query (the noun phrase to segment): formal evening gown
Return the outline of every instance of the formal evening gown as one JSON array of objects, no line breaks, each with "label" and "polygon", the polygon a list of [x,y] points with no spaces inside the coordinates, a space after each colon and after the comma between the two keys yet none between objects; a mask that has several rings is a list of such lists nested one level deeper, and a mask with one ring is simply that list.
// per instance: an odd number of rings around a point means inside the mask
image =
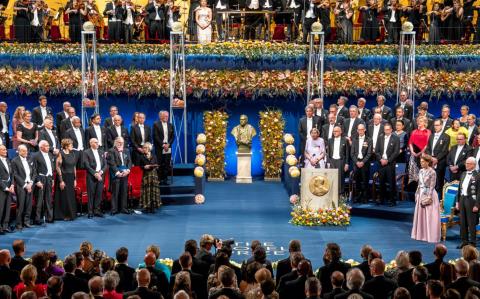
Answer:
[{"label": "formal evening gown", "polygon": [[[201,44],[206,44],[211,42],[212,36],[212,31],[211,20],[209,15],[211,10],[205,7],[201,7],[197,9],[196,13],[199,17],[199,21],[197,25],[197,33],[198,43]],[[204,27],[207,26],[204,30],[200,26]]]},{"label": "formal evening gown", "polygon": [[68,155],[62,151],[60,152],[62,160],[61,166],[62,178],[65,183],[65,187],[62,191],[60,188],[60,183],[58,175],[55,184],[55,203],[54,216],[56,220],[62,220],[66,219],[70,220],[76,218],[76,203],[74,186],[75,176],[75,167],[77,163],[78,157],[72,150]]},{"label": "formal evening gown", "polygon": [[[419,173],[419,180],[417,190],[415,196],[416,205],[415,209],[413,225],[411,236],[414,239],[434,243],[439,242],[441,234],[439,199],[437,193],[435,190],[436,178],[436,172],[431,168],[426,169],[421,169]],[[432,197],[432,204],[422,207],[421,204],[421,200],[428,197]]]},{"label": "formal evening gown", "polygon": [[[321,156],[325,157],[325,146],[324,141],[322,138],[318,138],[315,140],[311,138],[309,138],[306,143],[306,147],[305,152],[311,155],[312,156],[317,157]],[[305,168],[325,168],[325,158],[323,158],[323,159],[319,161],[317,165],[312,165],[310,161],[307,159],[305,159]]]},{"label": "formal evening gown", "polygon": [[[30,128],[25,127],[23,123],[17,126],[17,131],[23,132],[22,133],[22,139],[27,140],[34,140],[36,136],[37,128],[37,124],[33,123],[32,122],[32,127]],[[21,143],[26,145],[29,151],[29,153],[36,151],[36,146],[32,146],[31,144],[25,143]]]},{"label": "formal evening gown", "polygon": [[432,13],[430,16],[430,24],[429,39],[429,43],[432,44],[439,44],[440,42],[440,25],[439,21],[440,17],[439,16]]},{"label": "formal evening gown", "polygon": [[151,165],[158,164],[156,157],[152,155],[148,158],[144,155],[142,155],[139,162],[140,166],[143,170],[142,185],[140,201],[141,206],[146,210],[152,212],[156,209],[161,205],[160,190],[160,183],[157,172],[157,169],[145,169],[145,165]]}]

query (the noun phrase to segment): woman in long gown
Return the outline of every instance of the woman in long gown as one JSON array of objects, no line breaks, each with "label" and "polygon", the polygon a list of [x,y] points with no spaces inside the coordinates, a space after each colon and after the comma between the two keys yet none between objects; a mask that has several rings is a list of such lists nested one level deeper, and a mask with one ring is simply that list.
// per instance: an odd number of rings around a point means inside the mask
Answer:
[{"label": "woman in long gown", "polygon": [[73,150],[73,141],[70,139],[63,139],[61,143],[62,149],[56,160],[56,173],[57,171],[55,187],[55,204],[54,215],[56,220],[61,220],[70,221],[76,218],[76,201],[75,197],[76,177],[76,166],[78,157]]},{"label": "woman in long gown", "polygon": [[[439,200],[436,190],[435,192],[436,174],[435,170],[431,167],[432,163],[432,158],[427,155],[421,156],[421,166],[422,168],[419,173],[419,180],[417,190],[415,196],[416,205],[415,209],[413,226],[411,236],[414,239],[434,243],[439,242],[441,234],[440,219]],[[431,200],[428,202],[429,197]]]},{"label": "woman in long gown", "polygon": [[23,122],[17,126],[17,141],[20,144],[25,144],[30,152],[31,153],[36,151],[38,139],[38,135],[37,124],[31,122],[32,116],[30,111],[26,110],[23,114]]},{"label": "woman in long gown", "polygon": [[197,25],[197,36],[199,44],[206,44],[211,42],[212,36],[212,28],[211,24],[212,18],[212,10],[207,7],[207,0],[200,0],[200,7],[196,10],[195,14],[195,18]]},{"label": "woman in long gown", "polygon": [[157,172],[158,164],[156,157],[152,153],[152,145],[148,142],[143,145],[144,154],[140,157],[139,166],[143,168],[142,187],[141,192],[140,203],[143,208],[144,212],[149,213],[155,213],[155,210],[161,205],[160,190],[160,183]]},{"label": "woman in long gown", "polygon": [[12,138],[12,148],[17,149],[19,144],[20,144],[17,139],[17,131],[18,125],[22,123],[23,121],[23,114],[25,111],[25,107],[23,106],[18,106],[15,111],[12,118],[12,133],[13,131]]},{"label": "woman in long gown", "polygon": [[375,42],[378,36],[379,32],[379,26],[377,17],[380,11],[380,7],[375,0],[367,0],[367,6],[362,6],[358,9],[361,11],[362,19],[361,40],[368,42]]},{"label": "woman in long gown", "polygon": [[196,16],[196,11],[199,7],[200,5],[198,0],[191,0],[190,3],[188,18],[188,27],[187,32],[189,36],[189,41],[196,41],[197,39],[197,32],[195,14]]},{"label": "woman in long gown", "polygon": [[324,140],[318,136],[320,136],[319,130],[316,128],[312,128],[310,132],[310,138],[308,138],[306,142],[305,153],[305,168],[325,168],[325,147]]},{"label": "woman in long gown", "polygon": [[440,14],[441,16],[440,8],[440,4],[436,2],[433,4],[433,8],[432,11],[426,13],[428,14],[430,19],[429,36],[429,43],[432,44],[439,44],[440,42]]}]

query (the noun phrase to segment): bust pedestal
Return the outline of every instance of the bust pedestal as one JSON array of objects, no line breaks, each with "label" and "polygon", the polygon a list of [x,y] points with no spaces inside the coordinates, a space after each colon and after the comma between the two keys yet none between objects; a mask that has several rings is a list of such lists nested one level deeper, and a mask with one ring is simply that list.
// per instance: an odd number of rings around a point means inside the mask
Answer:
[{"label": "bust pedestal", "polygon": [[252,183],[251,168],[251,159],[252,153],[250,152],[237,152],[237,170],[236,183]]}]

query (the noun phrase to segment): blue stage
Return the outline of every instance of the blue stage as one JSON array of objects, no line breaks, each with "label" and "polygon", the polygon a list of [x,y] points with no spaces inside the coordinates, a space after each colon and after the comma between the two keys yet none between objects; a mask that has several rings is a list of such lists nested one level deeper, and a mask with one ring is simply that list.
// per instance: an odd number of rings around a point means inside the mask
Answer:
[{"label": "blue stage", "polygon": [[[153,244],[160,245],[162,258],[176,258],[181,254],[184,241],[192,238],[198,240],[203,233],[210,233],[219,238],[233,238],[238,242],[232,259],[239,262],[246,258],[249,253],[247,243],[256,238],[268,244],[269,259],[275,261],[286,257],[288,253],[288,241],[294,237],[302,241],[303,251],[316,268],[323,264],[322,259],[324,246],[328,242],[337,242],[341,245],[344,259],[360,260],[359,252],[362,245],[367,243],[381,251],[386,261],[393,259],[398,250],[421,250],[425,255],[425,261],[433,260],[433,244],[421,242],[410,239],[411,222],[404,219],[391,220],[369,217],[355,216],[360,209],[369,207],[355,207],[351,226],[342,228],[330,227],[309,228],[290,225],[290,206],[287,194],[281,183],[256,181],[252,184],[235,184],[233,181],[206,183],[205,205],[174,205],[163,206],[155,215],[119,215],[112,217],[89,219],[83,217],[72,222],[57,222],[44,227],[29,229],[0,237],[0,248],[10,248],[13,240],[23,238],[26,242],[28,255],[40,250],[56,249],[60,258],[79,249],[79,244],[85,240],[91,241],[96,249],[101,249],[111,256],[115,256],[115,250],[122,245],[128,247],[130,252],[129,264],[136,265],[142,260],[146,246]],[[461,252],[454,247],[459,244],[458,229],[449,230],[446,244],[450,250],[447,258],[457,258]],[[412,203],[403,203],[397,208],[399,213],[412,213]]]}]

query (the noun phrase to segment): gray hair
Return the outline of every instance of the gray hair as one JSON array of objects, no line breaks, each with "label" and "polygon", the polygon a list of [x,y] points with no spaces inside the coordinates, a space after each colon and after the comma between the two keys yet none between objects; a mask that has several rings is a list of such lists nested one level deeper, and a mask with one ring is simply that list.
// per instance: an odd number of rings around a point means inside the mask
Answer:
[{"label": "gray hair", "polygon": [[28,149],[26,145],[22,144],[20,144],[17,148],[18,151],[22,148],[26,149],[28,152]]},{"label": "gray hair", "polygon": [[81,121],[79,120],[81,119],[77,116],[73,116],[72,118],[72,122],[76,121],[77,120]]},{"label": "gray hair", "polygon": [[352,268],[354,269],[349,270],[347,274],[347,285],[348,289],[352,290],[353,289],[359,289],[363,286],[365,279],[365,278],[361,270],[357,268]]},{"label": "gray hair", "polygon": [[312,110],[313,112],[314,108],[312,105],[307,105],[305,108],[305,112],[308,110]]},{"label": "gray hair", "polygon": [[120,281],[120,279],[119,274],[115,271],[114,271],[110,270],[112,271],[107,271],[104,276],[103,279],[104,288],[109,291],[116,289]]},{"label": "gray hair", "polygon": [[409,265],[410,264],[409,259],[409,255],[407,251],[402,250],[398,252],[395,258],[395,263],[396,261],[397,268],[407,268]]},{"label": "gray hair", "polygon": [[44,140],[41,140],[38,145],[40,147],[42,147],[46,145],[49,145],[48,141]]},{"label": "gray hair", "polygon": [[124,142],[124,141],[123,137],[118,137],[116,138],[115,138],[114,143],[115,147],[119,142]]},{"label": "gray hair", "polygon": [[116,115],[112,118],[113,120],[118,119],[122,120],[122,117],[118,114]]},{"label": "gray hair", "polygon": [[175,294],[173,298],[176,299],[189,299],[189,297],[188,293],[183,290],[178,291],[176,294]]}]

